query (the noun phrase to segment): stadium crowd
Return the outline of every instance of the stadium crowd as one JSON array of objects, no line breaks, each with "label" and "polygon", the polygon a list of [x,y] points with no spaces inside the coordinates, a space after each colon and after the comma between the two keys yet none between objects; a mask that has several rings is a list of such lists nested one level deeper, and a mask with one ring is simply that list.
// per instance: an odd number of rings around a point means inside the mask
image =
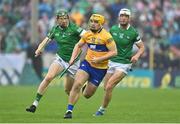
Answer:
[{"label": "stadium crowd", "polygon": [[[100,13],[106,17],[106,23],[105,28],[108,30],[112,25],[116,23],[118,15],[119,10],[125,7],[131,9],[132,13],[132,25],[138,29],[141,35],[146,47],[146,51],[142,59],[138,62],[137,67],[145,68],[149,68],[150,64],[149,65],[150,54],[152,53],[154,56],[154,69],[180,69],[180,0],[138,0],[134,1],[130,0],[39,0],[38,11],[39,9],[39,19],[37,23],[39,34],[39,40],[34,44],[38,44],[47,34],[49,30],[54,24],[54,20],[55,20],[53,16],[56,10],[63,8],[67,10],[71,13],[71,17],[74,22],[82,27],[86,29],[87,27],[87,20],[92,13]],[[31,33],[30,21],[31,11],[31,0],[0,0],[0,53],[11,53],[16,52],[26,51],[34,45],[30,43]],[[51,42],[46,48],[46,52],[55,52],[57,48],[55,42]]]}]

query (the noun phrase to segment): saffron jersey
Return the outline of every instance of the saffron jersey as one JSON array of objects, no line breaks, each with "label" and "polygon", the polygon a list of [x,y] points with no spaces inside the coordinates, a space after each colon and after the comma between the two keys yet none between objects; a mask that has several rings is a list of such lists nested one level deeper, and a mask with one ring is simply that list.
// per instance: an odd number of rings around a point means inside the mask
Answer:
[{"label": "saffron jersey", "polygon": [[87,54],[86,55],[85,60],[89,62],[92,67],[100,69],[107,69],[108,67],[108,60],[103,61],[98,63],[95,63],[91,62],[92,58],[95,58],[103,56],[108,52],[108,46],[113,45],[115,45],[115,43],[110,33],[108,32],[104,29],[102,29],[102,30],[96,33],[94,33],[91,31],[87,31],[82,37],[80,41],[81,42],[86,43],[88,46]]}]

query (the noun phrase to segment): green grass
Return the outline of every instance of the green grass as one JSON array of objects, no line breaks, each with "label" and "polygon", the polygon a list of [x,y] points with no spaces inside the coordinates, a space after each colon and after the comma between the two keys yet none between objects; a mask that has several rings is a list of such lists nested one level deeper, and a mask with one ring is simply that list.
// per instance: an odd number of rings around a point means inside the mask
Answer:
[{"label": "green grass", "polygon": [[74,111],[73,115],[73,119],[69,120],[64,120],[63,117],[66,110],[67,102],[67,97],[62,87],[54,86],[50,87],[42,99],[38,108],[35,114],[25,112],[25,108],[32,103],[36,92],[37,86],[25,86],[27,87],[19,86],[8,86],[6,87],[0,87],[0,123],[53,123],[86,123],[114,123],[121,122],[125,123],[134,122],[139,123],[143,122],[145,123],[176,122],[180,122],[180,89],[162,89],[164,90],[156,89],[134,89],[116,88],[113,93],[113,99],[105,115],[101,117],[94,117],[92,116],[99,106],[102,100],[103,93],[103,89],[100,87],[94,96],[88,100],[82,97],[80,99],[76,105]]}]

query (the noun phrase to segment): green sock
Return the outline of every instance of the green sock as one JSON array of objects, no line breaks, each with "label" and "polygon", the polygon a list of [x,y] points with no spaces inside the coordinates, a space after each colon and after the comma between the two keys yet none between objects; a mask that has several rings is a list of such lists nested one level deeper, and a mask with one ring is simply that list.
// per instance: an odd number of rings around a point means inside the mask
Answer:
[{"label": "green sock", "polygon": [[39,102],[41,98],[43,95],[42,95],[38,93],[37,94],[35,99]]}]

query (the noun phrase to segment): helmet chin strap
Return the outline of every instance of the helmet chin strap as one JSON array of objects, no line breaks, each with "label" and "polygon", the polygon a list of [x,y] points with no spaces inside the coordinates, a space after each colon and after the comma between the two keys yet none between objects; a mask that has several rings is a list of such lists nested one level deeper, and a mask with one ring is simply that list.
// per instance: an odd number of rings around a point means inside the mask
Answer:
[{"label": "helmet chin strap", "polygon": [[97,33],[98,32],[99,33],[103,28],[103,26],[102,26],[97,30],[90,29],[93,33]]}]

